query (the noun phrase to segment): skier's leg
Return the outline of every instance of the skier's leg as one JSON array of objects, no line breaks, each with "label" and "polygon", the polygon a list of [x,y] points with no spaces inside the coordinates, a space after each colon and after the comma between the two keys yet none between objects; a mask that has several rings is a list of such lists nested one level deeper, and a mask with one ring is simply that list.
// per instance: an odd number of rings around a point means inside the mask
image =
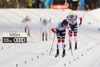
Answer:
[{"label": "skier's leg", "polygon": [[65,57],[65,29],[62,33],[62,42],[63,54]]},{"label": "skier's leg", "polygon": [[47,40],[47,32],[45,33],[46,35],[46,42]]},{"label": "skier's leg", "polygon": [[56,57],[59,55],[59,51],[61,39],[60,32],[56,30],[57,40],[58,38],[57,47],[57,52],[55,56]]},{"label": "skier's leg", "polygon": [[72,44],[71,46],[72,42],[72,32],[69,36],[69,50],[72,48]]},{"label": "skier's leg", "polygon": [[75,47],[75,51],[77,48],[77,40],[78,42],[77,37],[77,33],[74,34],[74,35]]},{"label": "skier's leg", "polygon": [[60,47],[60,45],[61,39],[58,39],[57,48],[58,51]]},{"label": "skier's leg", "polygon": [[75,25],[74,30],[74,35],[75,47],[75,51],[77,48],[77,41],[78,43],[77,34],[77,25]]},{"label": "skier's leg", "polygon": [[57,47],[57,51],[55,56],[56,58],[59,54],[59,51],[61,39],[58,39]]},{"label": "skier's leg", "polygon": [[65,55],[65,39],[62,39],[62,43],[63,53],[62,57],[66,56]]},{"label": "skier's leg", "polygon": [[30,37],[30,29],[28,25],[28,34]]},{"label": "skier's leg", "polygon": [[25,32],[26,34],[27,27],[26,25],[25,28]]},{"label": "skier's leg", "polygon": [[44,41],[44,32],[42,32],[42,41]]},{"label": "skier's leg", "polygon": [[64,51],[65,49],[65,39],[62,39],[62,47]]},{"label": "skier's leg", "polygon": [[74,26],[70,25],[72,31],[71,32],[69,35],[69,50],[71,50],[72,46],[72,34],[74,30]]}]

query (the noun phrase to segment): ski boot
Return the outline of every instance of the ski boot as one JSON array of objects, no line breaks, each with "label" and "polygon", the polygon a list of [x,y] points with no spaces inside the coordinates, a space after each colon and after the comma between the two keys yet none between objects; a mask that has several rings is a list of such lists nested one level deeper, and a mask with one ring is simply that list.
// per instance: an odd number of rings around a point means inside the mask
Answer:
[{"label": "ski boot", "polygon": [[59,50],[57,50],[57,52],[55,56],[56,58],[59,54]]},{"label": "ski boot", "polygon": [[77,50],[77,42],[75,42],[75,50]]},{"label": "ski boot", "polygon": [[47,42],[47,37],[46,40]]},{"label": "ski boot", "polygon": [[65,49],[63,49],[63,53],[62,57],[66,56],[65,55]]},{"label": "ski boot", "polygon": [[42,41],[44,41],[44,38],[42,38]]},{"label": "ski boot", "polygon": [[28,33],[28,36],[30,36],[30,33]]},{"label": "ski boot", "polygon": [[75,50],[77,50],[77,45],[75,45]]}]

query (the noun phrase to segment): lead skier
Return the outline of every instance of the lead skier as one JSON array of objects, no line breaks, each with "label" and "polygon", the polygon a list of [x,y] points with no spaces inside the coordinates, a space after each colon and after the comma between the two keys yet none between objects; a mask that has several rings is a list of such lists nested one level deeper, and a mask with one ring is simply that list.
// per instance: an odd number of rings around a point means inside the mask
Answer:
[{"label": "lead skier", "polygon": [[68,20],[69,26],[70,27],[72,31],[70,35],[69,36],[69,47],[70,45],[69,49],[72,49],[72,45],[71,47],[72,43],[72,34],[74,34],[75,47],[75,51],[77,48],[77,41],[78,43],[77,35],[77,31],[78,27],[77,18],[81,19],[80,20],[79,27],[82,23],[82,17],[78,15],[73,14],[75,13],[71,13],[64,19]]},{"label": "lead skier", "polygon": [[25,16],[27,17],[23,18],[22,23],[24,23],[25,27],[25,33],[27,33],[27,28],[28,30],[28,36],[30,36],[30,30],[29,23],[31,22],[31,18],[29,16]]},{"label": "lead skier", "polygon": [[62,56],[63,58],[65,55],[65,39],[66,27],[69,31],[69,36],[71,32],[71,29],[68,25],[68,21],[66,20],[64,20],[58,24],[56,24],[58,25],[51,29],[52,31],[52,33],[53,31],[55,35],[56,33],[58,41],[57,46],[57,52],[55,56],[56,58],[59,54],[60,42],[62,42],[63,53]]},{"label": "lead skier", "polygon": [[49,24],[51,23],[51,19],[48,20],[47,18],[42,18],[44,19],[40,18],[40,23],[42,27],[42,41],[44,41],[44,36],[45,34],[45,39],[47,42],[48,30]]}]

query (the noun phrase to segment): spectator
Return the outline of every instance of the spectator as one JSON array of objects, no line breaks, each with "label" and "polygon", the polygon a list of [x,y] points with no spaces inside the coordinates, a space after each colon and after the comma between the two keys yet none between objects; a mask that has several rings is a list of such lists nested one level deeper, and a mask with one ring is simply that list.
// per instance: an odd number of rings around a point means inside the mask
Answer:
[{"label": "spectator", "polygon": [[86,11],[89,10],[89,0],[85,0],[85,9]]},{"label": "spectator", "polygon": [[36,8],[36,3],[37,1],[36,0],[32,0],[31,4],[32,2],[32,8]]},{"label": "spectator", "polygon": [[67,0],[67,1],[69,5],[69,9],[71,9],[72,1],[73,0]]},{"label": "spectator", "polygon": [[72,0],[72,10],[77,10],[78,4],[78,0]]},{"label": "spectator", "polygon": [[37,0],[36,6],[37,6],[38,9],[39,7],[40,0]]},{"label": "spectator", "polygon": [[41,8],[45,8],[45,0],[41,0]]},{"label": "spectator", "polygon": [[80,9],[83,10],[84,10],[84,0],[80,0]]},{"label": "spectator", "polygon": [[98,0],[93,0],[94,2],[93,8],[96,9],[97,8],[97,4]]},{"label": "spectator", "polygon": [[89,9],[92,9],[92,0],[89,0]]},{"label": "spectator", "polygon": [[52,10],[53,6],[53,0],[50,0],[50,7]]},{"label": "spectator", "polygon": [[57,4],[57,0],[52,0],[55,2],[52,4]]},{"label": "spectator", "polygon": [[50,8],[50,0],[46,0],[45,4],[46,2],[46,8]]}]

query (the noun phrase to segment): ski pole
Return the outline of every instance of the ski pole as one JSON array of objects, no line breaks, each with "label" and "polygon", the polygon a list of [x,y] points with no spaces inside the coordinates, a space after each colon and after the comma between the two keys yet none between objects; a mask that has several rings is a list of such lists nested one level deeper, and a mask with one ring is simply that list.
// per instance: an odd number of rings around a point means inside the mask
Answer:
[{"label": "ski pole", "polygon": [[49,19],[49,41],[50,39],[50,33],[51,35],[50,31],[51,27],[50,29],[51,25],[51,19]]},{"label": "ski pole", "polygon": [[85,14],[84,12],[82,19],[84,18]]},{"label": "ski pole", "polygon": [[40,27],[40,42],[41,40],[41,32],[42,28],[41,30],[42,23],[41,25],[42,21],[41,23],[42,18],[40,18],[40,23],[39,21]]},{"label": "ski pole", "polygon": [[50,56],[52,51],[52,50],[55,38],[55,33],[54,36],[52,44],[50,51]]}]

